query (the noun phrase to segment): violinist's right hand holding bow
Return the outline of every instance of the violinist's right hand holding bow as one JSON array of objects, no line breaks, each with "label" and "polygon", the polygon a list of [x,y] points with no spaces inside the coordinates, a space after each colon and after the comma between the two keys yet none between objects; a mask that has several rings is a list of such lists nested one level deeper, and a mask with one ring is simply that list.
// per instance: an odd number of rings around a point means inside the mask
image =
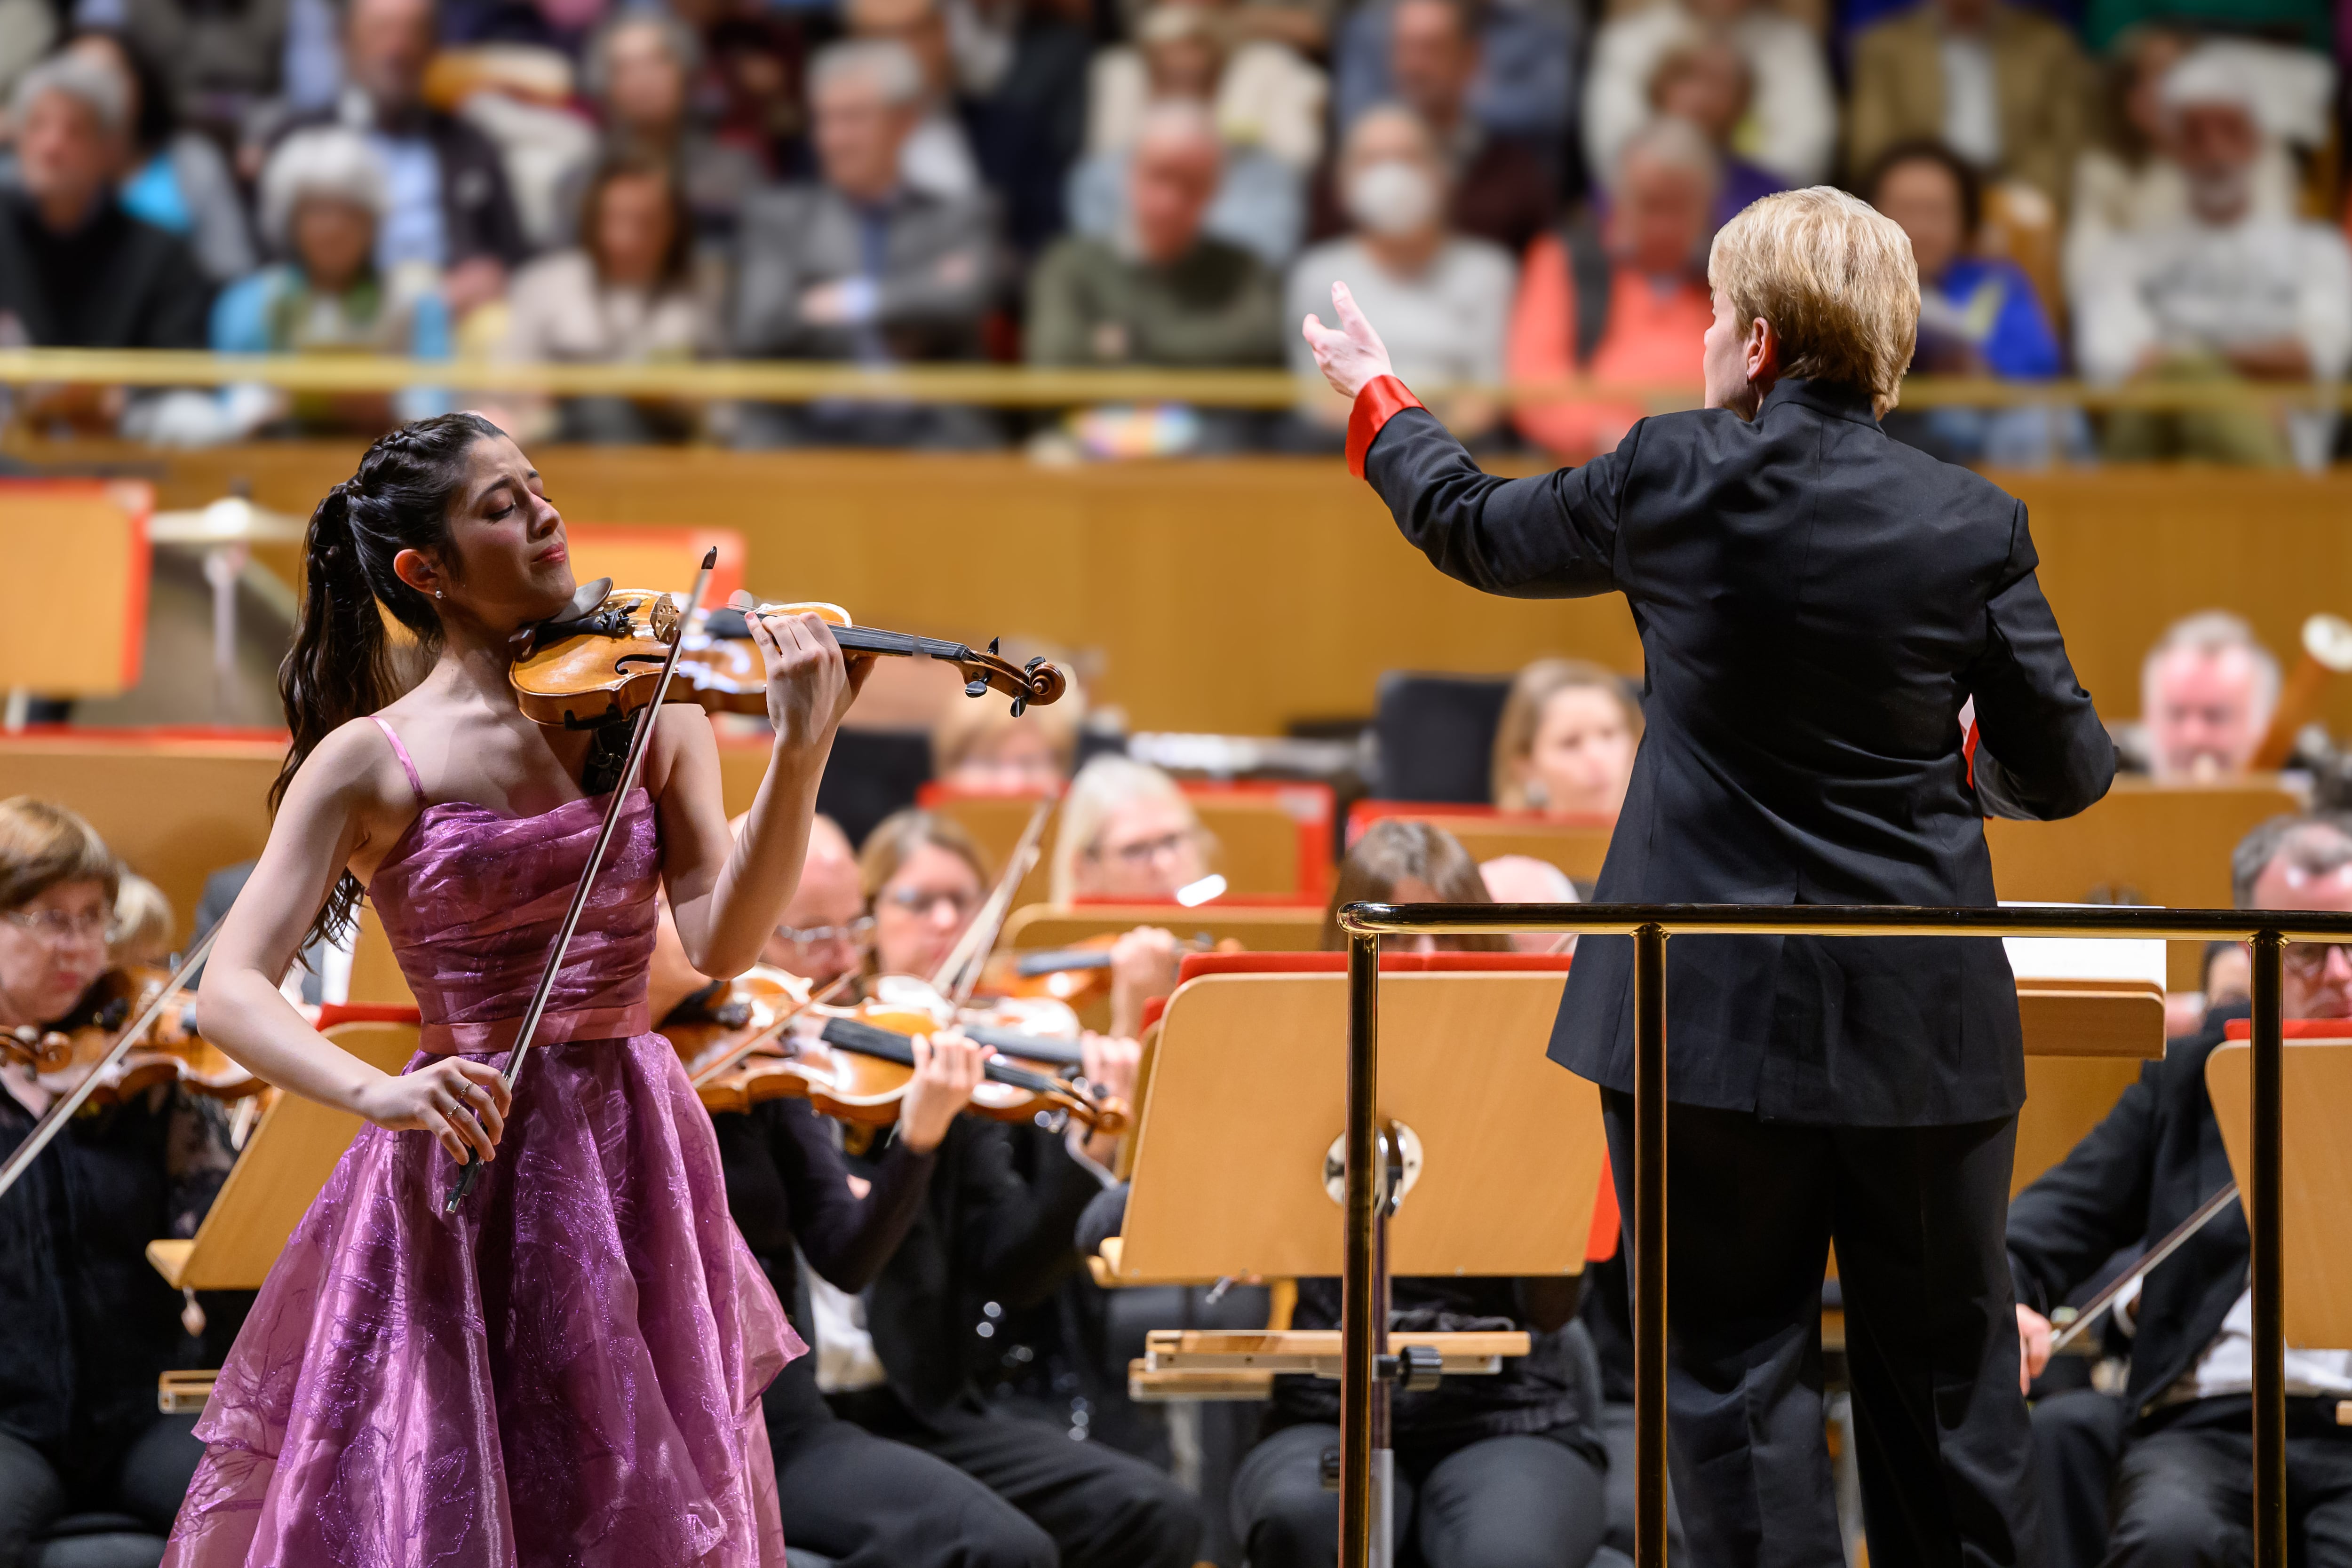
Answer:
[{"label": "violinist's right hand holding bow", "polygon": [[355,1107],[372,1124],[394,1131],[422,1130],[432,1134],[453,1160],[462,1164],[472,1158],[492,1161],[512,1099],[499,1067],[451,1055],[404,1075],[385,1075],[360,1090]]},{"label": "violinist's right hand holding bow", "polygon": [[993,1050],[975,1044],[950,1029],[927,1038],[916,1035],[910,1041],[916,1067],[898,1110],[898,1137],[915,1155],[928,1155],[940,1145],[957,1115],[968,1105],[974,1091],[983,1078],[984,1065]]}]

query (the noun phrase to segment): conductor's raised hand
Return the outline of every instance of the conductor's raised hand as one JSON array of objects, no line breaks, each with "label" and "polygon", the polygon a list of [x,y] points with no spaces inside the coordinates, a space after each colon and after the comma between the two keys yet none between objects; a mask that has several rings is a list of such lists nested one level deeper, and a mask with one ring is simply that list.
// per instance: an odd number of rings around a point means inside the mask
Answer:
[{"label": "conductor's raised hand", "polygon": [[780,747],[810,748],[826,745],[861,688],[874,662],[869,656],[847,660],[827,624],[814,612],[796,615],[748,616],[748,628],[765,664],[768,711]]},{"label": "conductor's raised hand", "polygon": [[1336,391],[1351,401],[1368,382],[1393,373],[1387,349],[1344,282],[1334,282],[1331,292],[1334,309],[1339,324],[1336,329],[1326,326],[1312,313],[1303,319],[1302,334],[1312,350],[1318,369]]},{"label": "conductor's raised hand", "polygon": [[491,1161],[512,1102],[499,1068],[452,1055],[404,1074],[386,1077],[363,1092],[357,1109],[371,1124],[394,1131],[424,1130],[432,1134],[454,1160],[463,1163],[470,1156]]},{"label": "conductor's raised hand", "polygon": [[954,1030],[944,1030],[929,1038],[915,1036],[911,1041],[915,1071],[899,1107],[898,1136],[913,1154],[926,1154],[937,1148],[984,1076],[985,1062],[993,1050],[975,1044]]}]

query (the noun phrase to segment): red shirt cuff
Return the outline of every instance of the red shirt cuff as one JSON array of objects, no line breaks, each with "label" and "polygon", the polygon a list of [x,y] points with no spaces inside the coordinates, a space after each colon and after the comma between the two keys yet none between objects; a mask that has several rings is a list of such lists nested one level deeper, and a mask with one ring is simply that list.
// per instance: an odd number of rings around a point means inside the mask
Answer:
[{"label": "red shirt cuff", "polygon": [[1364,477],[1366,458],[1376,437],[1390,420],[1402,411],[1424,407],[1394,375],[1377,377],[1360,389],[1352,404],[1348,431],[1347,459],[1350,473],[1359,479]]}]

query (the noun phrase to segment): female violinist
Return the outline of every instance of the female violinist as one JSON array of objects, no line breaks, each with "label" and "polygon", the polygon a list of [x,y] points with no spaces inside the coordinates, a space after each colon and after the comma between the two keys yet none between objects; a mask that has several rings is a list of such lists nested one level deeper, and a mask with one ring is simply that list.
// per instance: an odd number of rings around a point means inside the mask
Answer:
[{"label": "female violinist", "polygon": [[[1083,901],[1162,903],[1210,874],[1213,841],[1176,782],[1159,768],[1120,756],[1097,757],[1079,771],[1064,802],[1053,861],[1053,896],[1056,904]],[[1176,938],[1164,928],[1143,925],[1123,935],[1111,949],[1111,1034],[1129,1037],[1140,1031],[1142,1009],[1149,998],[1172,993],[1182,952]]]},{"label": "female violinist", "polygon": [[[421,420],[378,441],[312,514],[305,602],[280,684],[293,736],[269,840],[212,954],[200,1000],[208,1036],[265,1079],[368,1121],[274,1267],[196,1431],[208,1444],[165,1562],[188,1567],[364,1560],[381,1565],[782,1563],[783,1549],[759,1395],[802,1346],[727,1214],[716,1141],[671,1047],[648,1027],[646,978],[663,885],[688,960],[704,973],[732,974],[751,965],[793,890],[834,732],[863,677],[814,618],[754,617],[774,748],[743,833],[728,832],[710,724],[690,706],[656,709],[642,783],[620,800],[614,840],[535,1038],[541,1049],[510,1097],[499,1072],[608,806],[580,783],[594,736],[526,719],[509,680],[517,633],[562,612],[575,593],[562,518],[522,452],[478,414]],[[347,924],[364,887],[424,1012],[422,1053],[406,1072],[387,1076],[332,1046],[279,994],[278,979],[312,932]],[[390,690],[387,612],[421,642],[431,667],[404,695]],[[459,1157],[482,1161],[478,1188],[445,1215]]]},{"label": "female violinist", "polygon": [[[99,1511],[131,1515],[139,1527],[116,1531],[113,1558],[152,1563],[203,1451],[185,1416],[158,1416],[158,1373],[206,1362],[181,1323],[182,1301],[145,1260],[147,1243],[160,1237],[191,1235],[230,1159],[219,1103],[163,1085],[74,1119],[0,1201],[0,1318],[10,1329],[0,1347],[0,1568],[32,1563],[61,1516]],[[0,1030],[68,1029],[85,1020],[105,972],[121,869],[100,837],[74,812],[20,796],[0,802]],[[13,1148],[31,1131],[58,1082],[13,1059],[0,1069],[0,1155]]]},{"label": "female violinist", "polygon": [[1505,810],[1536,811],[1558,817],[1597,816],[1613,821],[1622,808],[1643,727],[1643,713],[1622,676],[1581,659],[1545,658],[1526,665],[1515,678],[1497,726],[1491,771],[1495,804]]}]

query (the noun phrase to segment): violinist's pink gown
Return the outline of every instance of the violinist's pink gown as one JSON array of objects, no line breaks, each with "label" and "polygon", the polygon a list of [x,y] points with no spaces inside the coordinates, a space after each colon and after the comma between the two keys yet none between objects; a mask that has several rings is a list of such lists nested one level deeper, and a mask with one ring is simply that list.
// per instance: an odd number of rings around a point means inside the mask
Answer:
[{"label": "violinist's pink gown", "polygon": [[[538,1038],[556,1043],[526,1064],[497,1158],[456,1217],[442,1214],[456,1166],[429,1135],[363,1127],[270,1273],[195,1431],[207,1447],[163,1562],[183,1567],[547,1568],[782,1568],[783,1546],[760,1395],[802,1345],[730,1218],[714,1132],[668,1043],[648,1030],[646,980],[656,931],[656,815],[641,789],[629,801]],[[442,1051],[501,1061],[601,822],[602,798],[519,820],[465,803],[427,804],[377,873],[370,893],[425,1018],[419,1065]]]}]

